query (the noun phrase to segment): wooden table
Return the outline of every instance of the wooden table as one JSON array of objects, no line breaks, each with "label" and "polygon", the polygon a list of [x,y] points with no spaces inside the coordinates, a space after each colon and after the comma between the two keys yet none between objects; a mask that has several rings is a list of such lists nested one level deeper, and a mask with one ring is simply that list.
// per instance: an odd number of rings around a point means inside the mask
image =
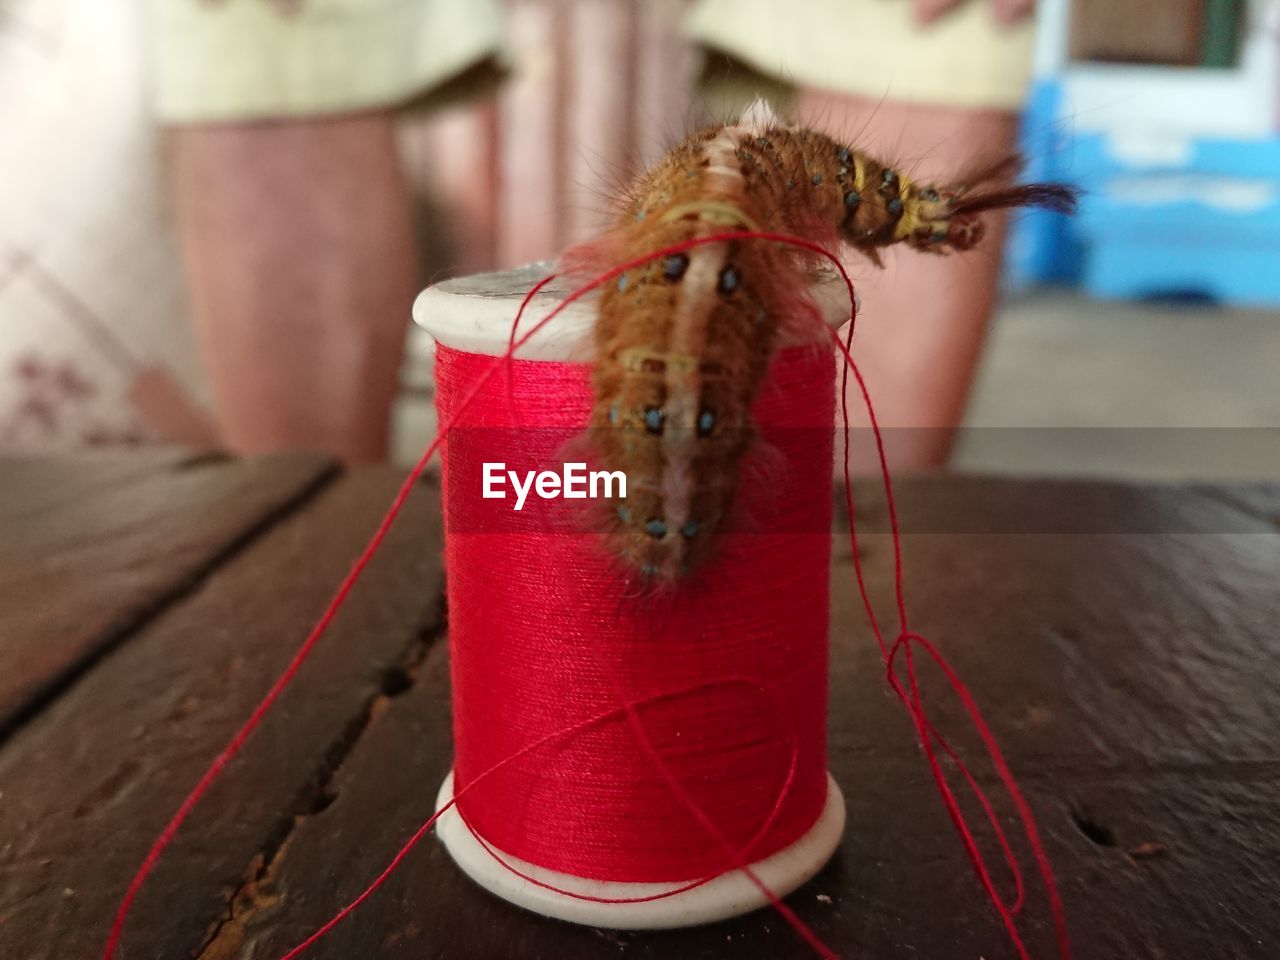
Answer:
[{"label": "wooden table", "polygon": [[[1059,876],[1079,958],[1193,960],[1280,956],[1280,489],[941,478],[901,481],[908,587],[917,627],[940,643],[983,704],[1038,815]],[[10,960],[95,958],[118,898],[153,837],[295,648],[374,525],[399,480],[388,470],[344,472],[322,459],[298,456],[244,461],[154,453],[121,460],[8,462],[0,466],[0,957]],[[196,811],[141,895],[125,941],[128,960],[272,960],[364,885],[430,810],[451,755],[438,493],[425,482],[338,622],[274,713]],[[834,575],[831,767],[850,805],[847,834],[832,864],[789,901],[844,957],[994,960],[1011,954],[930,785],[905,713],[887,693],[853,588],[847,544],[837,541]],[[606,932],[540,919],[492,898],[464,879],[430,838],[363,910],[311,953],[316,958],[679,958],[812,956],[771,911],[697,930],[657,934]],[[927,683],[939,723],[978,756],[956,705],[932,674]],[[1037,957],[1051,956],[1043,899],[1033,900],[1025,924]],[[887,598],[887,541],[871,535],[865,547],[881,603]],[[867,530],[884,521],[874,483],[857,488]]]}]

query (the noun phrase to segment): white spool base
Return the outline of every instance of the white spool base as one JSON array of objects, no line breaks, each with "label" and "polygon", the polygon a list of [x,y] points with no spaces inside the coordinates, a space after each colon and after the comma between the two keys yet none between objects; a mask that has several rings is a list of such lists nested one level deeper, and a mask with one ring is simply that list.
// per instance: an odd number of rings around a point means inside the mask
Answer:
[{"label": "white spool base", "polygon": [[[769,903],[765,895],[739,870],[732,871],[698,887],[667,898],[638,903],[599,903],[561,894],[533,884],[502,866],[477,840],[452,806],[437,822],[436,831],[454,861],[475,882],[501,898],[542,915],[586,925],[617,929],[665,929],[699,925],[748,913]],[[845,807],[841,791],[829,775],[825,806],[813,827],[790,846],[750,866],[754,874],[777,896],[786,896],[813,877],[836,850],[845,824]],[[542,868],[498,851],[498,855],[515,869],[542,882],[581,895],[615,899],[653,896],[685,884],[619,882],[592,880]],[[453,798],[453,772],[449,773],[438,794],[437,810]]]}]

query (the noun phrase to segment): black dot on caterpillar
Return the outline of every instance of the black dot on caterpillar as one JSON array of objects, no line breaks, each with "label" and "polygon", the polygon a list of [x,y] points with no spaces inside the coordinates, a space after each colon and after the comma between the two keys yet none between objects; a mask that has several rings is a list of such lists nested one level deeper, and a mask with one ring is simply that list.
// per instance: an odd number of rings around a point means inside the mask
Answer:
[{"label": "black dot on caterpillar", "polygon": [[[804,287],[813,263],[763,241],[704,244],[630,271],[603,292],[594,333],[595,358],[590,433],[604,467],[626,472],[635,502],[611,515],[608,549],[647,580],[675,581],[693,571],[713,553],[718,529],[732,508],[743,458],[752,440],[750,410],[778,342],[780,322],[793,305],[782,301]],[[879,250],[897,244],[934,256],[970,250],[984,237],[983,212],[1026,206],[1072,211],[1076,194],[1064,185],[1014,183],[1018,159],[1005,158],[951,184],[924,184],[879,159],[812,129],[786,124],[759,102],[737,123],[701,130],[680,143],[636,183],[614,229],[594,247],[626,262],[669,246],[730,230],[767,230],[804,237],[834,248],[842,242],[879,265]]]}]

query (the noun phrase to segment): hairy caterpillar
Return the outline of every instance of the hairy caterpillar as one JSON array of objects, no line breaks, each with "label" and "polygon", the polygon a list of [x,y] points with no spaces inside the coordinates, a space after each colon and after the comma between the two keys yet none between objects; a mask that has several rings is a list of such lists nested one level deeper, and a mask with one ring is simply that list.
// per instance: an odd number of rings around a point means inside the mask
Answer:
[{"label": "hairy caterpillar", "polygon": [[[608,545],[623,562],[649,579],[671,581],[683,576],[706,558],[735,497],[741,462],[752,440],[750,410],[785,325],[804,299],[811,264],[776,244],[746,240],[709,243],[626,272],[602,295],[595,330],[594,401],[589,428],[602,463],[629,476],[628,502],[609,520]],[[771,229],[833,245],[844,241],[879,265],[878,248],[901,243],[928,254],[971,249],[983,237],[982,211],[1032,205],[1071,210],[1075,196],[1069,188],[1049,184],[1011,185],[1017,158],[994,164],[949,187],[921,184],[880,161],[816,131],[782,124],[763,103],[756,103],[737,125],[708,128],[683,141],[637,183],[613,230],[593,248],[632,255],[724,231]]]}]

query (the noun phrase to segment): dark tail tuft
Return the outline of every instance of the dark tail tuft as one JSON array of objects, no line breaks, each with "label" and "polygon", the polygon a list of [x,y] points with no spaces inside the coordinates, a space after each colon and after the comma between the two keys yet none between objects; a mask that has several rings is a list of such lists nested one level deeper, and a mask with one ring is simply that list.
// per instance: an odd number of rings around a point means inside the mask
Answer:
[{"label": "dark tail tuft", "polygon": [[1062,184],[1042,183],[1033,183],[1005,187],[968,194],[956,198],[952,207],[954,214],[973,214],[989,210],[1022,207],[1038,207],[1066,214],[1073,214],[1077,208],[1078,190],[1074,187]]}]

